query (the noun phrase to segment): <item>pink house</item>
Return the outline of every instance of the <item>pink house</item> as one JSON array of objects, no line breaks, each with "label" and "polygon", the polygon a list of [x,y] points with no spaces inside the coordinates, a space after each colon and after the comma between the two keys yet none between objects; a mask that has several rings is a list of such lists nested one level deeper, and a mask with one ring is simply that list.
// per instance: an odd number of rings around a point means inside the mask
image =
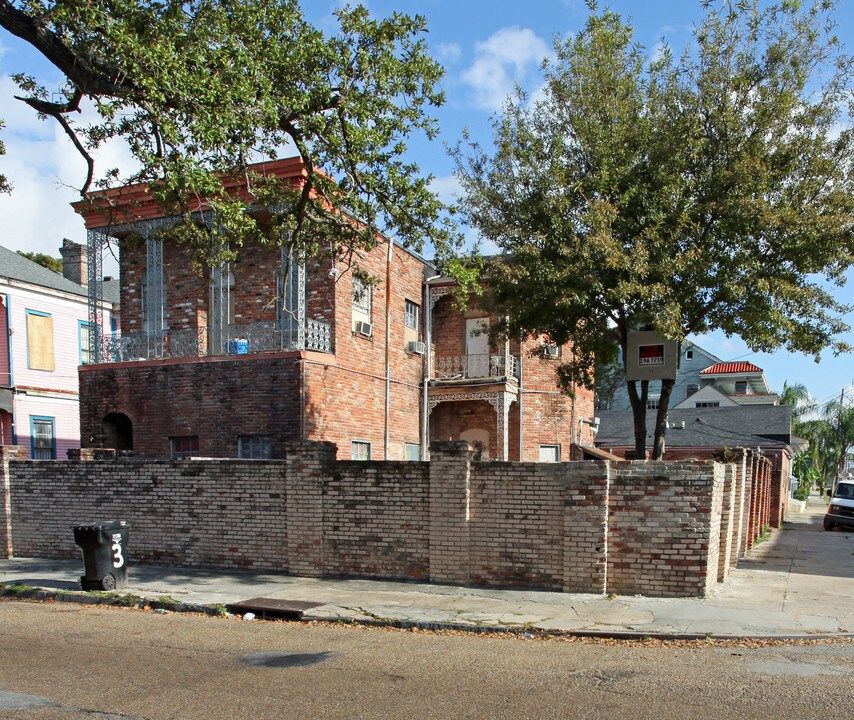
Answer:
[{"label": "pink house", "polygon": [[109,282],[103,283],[105,300],[97,307],[91,319],[88,300],[86,255],[84,247],[66,240],[61,248],[66,271],[63,276],[0,246],[0,445],[23,445],[31,459],[65,459],[67,449],[80,447],[78,366],[90,360],[89,327],[94,320],[110,328],[114,317],[112,299],[118,295]]}]

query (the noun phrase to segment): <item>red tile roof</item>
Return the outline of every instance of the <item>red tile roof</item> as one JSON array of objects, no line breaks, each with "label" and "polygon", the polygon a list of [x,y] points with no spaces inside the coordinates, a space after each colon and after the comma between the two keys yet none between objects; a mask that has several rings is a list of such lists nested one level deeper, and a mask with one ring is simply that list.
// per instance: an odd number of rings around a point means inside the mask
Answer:
[{"label": "red tile roof", "polygon": [[764,372],[761,368],[749,362],[723,362],[714,364],[700,372],[701,375],[734,374],[759,373]]}]

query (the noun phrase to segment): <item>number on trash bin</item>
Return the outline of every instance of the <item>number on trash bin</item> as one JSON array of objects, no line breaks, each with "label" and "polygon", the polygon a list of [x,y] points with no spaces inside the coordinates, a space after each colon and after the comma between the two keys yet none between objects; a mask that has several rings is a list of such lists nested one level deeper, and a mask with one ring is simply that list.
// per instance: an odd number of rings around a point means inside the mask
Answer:
[{"label": "number on trash bin", "polygon": [[119,568],[123,566],[125,561],[123,557],[121,543],[121,534],[117,533],[112,535],[113,543],[111,547],[113,554],[113,568]]}]

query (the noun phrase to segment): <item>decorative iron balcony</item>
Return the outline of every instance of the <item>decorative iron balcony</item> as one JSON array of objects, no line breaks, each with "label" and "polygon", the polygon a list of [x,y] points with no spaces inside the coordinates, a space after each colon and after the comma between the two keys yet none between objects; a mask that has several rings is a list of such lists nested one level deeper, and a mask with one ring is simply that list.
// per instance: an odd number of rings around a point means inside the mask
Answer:
[{"label": "decorative iron balcony", "polygon": [[328,323],[307,319],[302,344],[296,329],[279,329],[275,322],[262,322],[213,328],[167,330],[157,333],[112,334],[102,338],[99,362],[108,363],[171,358],[250,354],[281,351],[309,350],[327,353],[333,353],[332,329]]},{"label": "decorative iron balcony", "polygon": [[509,377],[519,380],[519,368],[518,357],[512,356],[481,354],[453,356],[434,356],[432,379],[445,380],[454,380]]}]

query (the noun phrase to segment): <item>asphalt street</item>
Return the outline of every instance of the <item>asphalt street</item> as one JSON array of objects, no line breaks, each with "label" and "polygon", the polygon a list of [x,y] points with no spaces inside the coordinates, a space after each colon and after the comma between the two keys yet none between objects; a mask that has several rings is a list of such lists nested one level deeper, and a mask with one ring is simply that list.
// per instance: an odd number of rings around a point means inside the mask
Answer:
[{"label": "asphalt street", "polygon": [[800,641],[795,645],[704,641],[686,643],[534,639],[509,635],[447,634],[312,623],[264,622],[73,605],[0,601],[0,717],[18,720],[119,720],[305,718],[634,718],[657,720],[693,718],[739,719],[789,717],[805,720],[848,715],[854,666],[854,645],[849,641]]}]

